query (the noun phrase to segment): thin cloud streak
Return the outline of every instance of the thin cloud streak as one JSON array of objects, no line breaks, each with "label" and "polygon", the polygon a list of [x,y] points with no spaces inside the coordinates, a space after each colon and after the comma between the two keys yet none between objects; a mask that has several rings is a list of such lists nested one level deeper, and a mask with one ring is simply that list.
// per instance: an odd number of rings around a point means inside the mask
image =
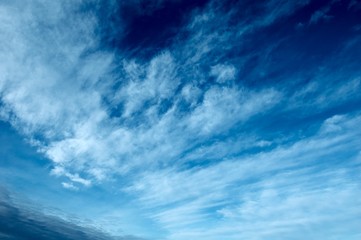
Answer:
[{"label": "thin cloud streak", "polygon": [[[217,236],[227,236],[227,239],[236,239],[242,236],[246,238],[257,235],[259,240],[265,237],[273,239],[297,231],[303,231],[299,227],[311,229],[319,224],[330,224],[336,226],[335,233],[340,237],[348,231],[357,232],[356,220],[361,213],[355,210],[360,202],[351,196],[360,194],[360,184],[347,176],[356,174],[359,178],[360,162],[358,141],[361,131],[354,131],[360,123],[360,117],[335,116],[325,121],[318,135],[295,143],[291,146],[280,147],[268,152],[261,153],[238,159],[232,159],[200,169],[193,169],[182,171],[174,170],[154,172],[148,172],[135,184],[125,190],[131,193],[139,192],[139,199],[151,217],[173,231],[172,239],[182,239],[193,237],[200,239],[217,239]],[[355,222],[347,227],[336,227],[342,221]],[[213,230],[207,230],[201,227],[209,224],[211,218],[214,225]],[[340,162],[341,166],[329,166],[333,161]]]}]

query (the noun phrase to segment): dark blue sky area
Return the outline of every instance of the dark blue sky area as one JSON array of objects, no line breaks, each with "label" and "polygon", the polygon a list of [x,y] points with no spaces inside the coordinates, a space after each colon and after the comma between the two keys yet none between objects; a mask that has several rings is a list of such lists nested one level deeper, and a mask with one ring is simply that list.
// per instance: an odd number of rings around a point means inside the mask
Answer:
[{"label": "dark blue sky area", "polygon": [[[142,54],[139,56],[149,57],[162,49],[170,46],[182,26],[186,21],[191,12],[204,8],[209,0],[193,1],[189,0],[181,1],[154,1],[142,0],[135,4],[128,2],[121,2],[115,7],[116,11],[112,13],[110,17],[106,18],[104,37],[105,46],[109,44],[110,48],[118,49],[123,52],[128,52],[131,54]],[[104,15],[108,14],[107,3],[101,9]],[[117,32],[118,24],[121,26],[121,32]]]}]

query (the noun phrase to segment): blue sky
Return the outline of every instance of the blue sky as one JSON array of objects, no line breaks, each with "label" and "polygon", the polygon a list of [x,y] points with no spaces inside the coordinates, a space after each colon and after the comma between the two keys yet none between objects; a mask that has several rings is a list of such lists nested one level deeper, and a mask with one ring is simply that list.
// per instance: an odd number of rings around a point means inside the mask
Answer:
[{"label": "blue sky", "polygon": [[0,5],[0,239],[74,239],[173,240],[306,239],[336,239],[355,240],[361,238],[361,102],[361,2],[353,0],[236,1],[188,0],[82,1],[4,0]]}]

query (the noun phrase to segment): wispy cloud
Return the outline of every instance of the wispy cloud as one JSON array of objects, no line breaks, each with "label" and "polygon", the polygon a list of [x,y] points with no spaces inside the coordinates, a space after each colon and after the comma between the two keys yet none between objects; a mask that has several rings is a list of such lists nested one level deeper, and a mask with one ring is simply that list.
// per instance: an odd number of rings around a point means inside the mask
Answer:
[{"label": "wispy cloud", "polygon": [[[167,51],[155,56],[148,64],[131,60],[123,61],[119,89],[112,93],[114,82],[112,73],[117,65],[113,54],[98,49],[98,41],[94,33],[97,26],[97,22],[94,14],[77,12],[80,4],[67,5],[55,4],[53,10],[40,20],[37,16],[43,13],[43,4],[39,2],[39,8],[27,6],[27,15],[20,15],[16,12],[19,5],[3,7],[7,21],[11,26],[4,28],[14,41],[8,43],[10,50],[3,52],[3,59],[13,56],[4,67],[2,83],[3,118],[8,120],[23,133],[27,134],[45,155],[55,163],[54,174],[67,176],[72,182],[89,185],[92,178],[103,180],[108,173],[123,173],[129,171],[133,165],[138,165],[145,161],[148,163],[169,161],[199,142],[206,141],[204,136],[211,137],[226,131],[237,123],[245,121],[251,117],[275,105],[279,100],[281,94],[272,88],[256,92],[234,86],[223,87],[213,86],[202,90],[200,96],[196,97],[194,91],[189,91],[188,77],[182,74],[183,70],[189,72],[188,66],[180,68],[176,53]],[[220,65],[215,65],[210,72],[217,75],[217,81],[222,82],[235,77],[235,69],[229,65],[220,72]],[[120,108],[121,114],[113,116],[117,112],[116,108]],[[196,75],[191,81],[201,81]],[[176,142],[179,147],[175,148],[170,142]],[[37,31],[42,37],[32,36]],[[44,23],[51,26],[43,30]],[[193,99],[190,107],[185,103]],[[198,89],[197,83],[192,89]],[[21,21],[29,21],[26,25]],[[195,143],[196,136],[200,137]],[[50,51],[43,50],[50,47]],[[188,91],[188,96],[183,94]]]},{"label": "wispy cloud", "polygon": [[[262,1],[252,4],[241,2],[231,5],[214,1],[186,13],[176,35],[166,47],[147,57],[129,56],[128,52],[103,46],[102,33],[107,29],[118,38],[122,28],[126,29],[126,19],[117,18],[119,25],[114,32],[101,24],[117,12],[99,13],[101,4],[97,1],[86,3],[82,1],[47,3],[35,0],[29,4],[16,1],[0,4],[0,41],[4,43],[0,49],[0,117],[22,133],[33,146],[52,162],[51,174],[60,178],[59,183],[65,188],[77,192],[104,184],[122,183],[115,189],[139,206],[147,219],[169,234],[168,239],[278,239],[298,235],[312,239],[326,234],[325,226],[332,229],[327,236],[341,237],[348,231],[350,238],[358,237],[357,222],[360,212],[354,211],[360,203],[354,196],[360,195],[360,186],[356,180],[360,169],[359,126],[361,122],[358,104],[360,100],[360,73],[358,60],[360,37],[355,34],[343,41],[326,58],[317,58],[317,51],[301,43],[297,34],[304,34],[293,26],[300,22],[287,17],[306,6],[311,1]],[[144,1],[136,1],[131,7],[137,11],[133,15],[150,15],[164,5],[165,1],[156,1],[144,10]],[[330,8],[326,8],[323,12],[312,15],[310,22],[316,23],[326,16]],[[287,18],[290,24],[283,28],[278,25]]]},{"label": "wispy cloud", "polygon": [[[357,141],[360,136],[360,132],[353,129],[360,124],[360,117],[336,116],[325,121],[317,135],[311,138],[302,140],[291,145],[277,148],[271,151],[228,160],[199,169],[193,169],[180,171],[176,169],[156,172],[148,172],[132,186],[125,190],[131,193],[138,192],[140,199],[151,217],[173,232],[172,239],[181,239],[193,237],[199,239],[216,239],[221,236],[231,239],[236,239],[240,237],[260,239],[266,237],[272,239],[306,229],[319,228],[320,224],[329,226],[336,229],[331,235],[340,237],[347,232],[357,233],[357,227],[356,220],[361,212],[354,211],[359,202],[355,197],[359,194],[360,186],[352,175],[357,178],[360,167],[359,150]],[[344,221],[351,221],[349,226],[337,226]],[[310,238],[315,237],[313,231],[309,229]],[[210,224],[213,230],[208,230]]]}]

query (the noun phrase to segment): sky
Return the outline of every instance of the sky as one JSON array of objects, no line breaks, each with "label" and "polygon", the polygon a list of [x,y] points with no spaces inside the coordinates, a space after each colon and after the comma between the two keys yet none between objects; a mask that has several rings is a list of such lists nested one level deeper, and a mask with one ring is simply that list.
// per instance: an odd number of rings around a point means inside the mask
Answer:
[{"label": "sky", "polygon": [[361,239],[361,17],[361,2],[356,0],[238,0],[133,0],[65,0],[57,1],[35,0],[0,0],[0,239],[13,240],[41,239],[158,240],[214,240],[333,239],[356,240]]}]

